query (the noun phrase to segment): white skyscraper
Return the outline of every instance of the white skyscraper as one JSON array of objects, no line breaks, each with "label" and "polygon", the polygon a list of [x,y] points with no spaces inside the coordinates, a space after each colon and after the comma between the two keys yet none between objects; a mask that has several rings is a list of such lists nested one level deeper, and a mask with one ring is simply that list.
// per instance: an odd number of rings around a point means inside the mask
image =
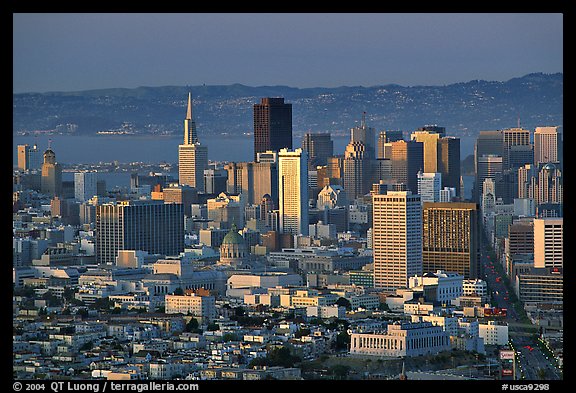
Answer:
[{"label": "white skyscraper", "polygon": [[452,198],[456,197],[456,189],[453,187],[445,187],[439,192],[440,197],[439,202],[451,202]]},{"label": "white skyscraper", "polygon": [[294,151],[286,149],[281,149],[278,154],[279,203],[280,225],[280,233],[291,233],[295,235],[308,235],[309,226],[308,213],[308,159],[306,151],[299,148]]},{"label": "white skyscraper", "polygon": [[374,286],[389,291],[393,291],[398,288],[407,288],[409,277],[422,274],[422,208],[420,196],[414,195],[409,191],[389,191],[385,194],[373,194],[373,213],[372,240],[374,267]]},{"label": "white skyscraper", "polygon": [[537,166],[540,163],[555,163],[559,162],[559,138],[558,127],[536,127],[534,135],[534,162]]},{"label": "white skyscraper", "polygon": [[74,175],[74,180],[75,200],[82,202],[86,202],[97,194],[97,183],[98,177],[97,172],[75,172]]},{"label": "white skyscraper", "polygon": [[192,115],[192,103],[191,94],[189,93],[187,110],[187,114],[184,123],[184,143],[180,145],[178,150],[179,164],[179,184],[193,187],[200,191],[204,191],[204,170],[208,168],[208,152],[207,147],[200,144],[197,135],[195,122]]},{"label": "white skyscraper", "polygon": [[539,268],[563,268],[563,218],[550,218],[534,219],[534,267]]},{"label": "white skyscraper", "polygon": [[421,202],[440,202],[440,197],[442,174],[438,172],[434,173],[424,173],[420,170],[417,175],[418,187],[418,193],[421,197]]}]

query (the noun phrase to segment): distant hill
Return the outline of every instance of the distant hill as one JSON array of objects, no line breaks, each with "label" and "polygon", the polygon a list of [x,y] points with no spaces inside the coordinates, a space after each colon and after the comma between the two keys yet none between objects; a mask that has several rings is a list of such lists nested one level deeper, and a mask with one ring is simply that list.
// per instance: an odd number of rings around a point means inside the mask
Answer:
[{"label": "distant hill", "polygon": [[518,116],[523,127],[533,129],[537,126],[563,125],[563,74],[534,73],[502,82],[477,80],[441,86],[408,86],[392,85],[365,87],[360,86],[331,88],[296,88],[285,86],[268,86],[252,87],[239,84],[218,86],[175,86],[102,89],[73,92],[26,93],[13,95],[13,132],[56,129],[63,132],[73,131],[77,134],[91,134],[101,131],[122,129],[141,134],[181,133],[188,91],[192,92],[194,103],[194,114],[199,135],[225,133],[232,134],[251,133],[253,129],[253,104],[258,103],[262,97],[282,97],[293,106],[293,127],[296,135],[309,131],[343,134],[360,122],[362,112],[366,112],[367,124],[379,130],[398,130],[409,131],[427,124],[437,124],[445,127],[450,135],[476,135],[480,130],[501,129],[517,126]]}]

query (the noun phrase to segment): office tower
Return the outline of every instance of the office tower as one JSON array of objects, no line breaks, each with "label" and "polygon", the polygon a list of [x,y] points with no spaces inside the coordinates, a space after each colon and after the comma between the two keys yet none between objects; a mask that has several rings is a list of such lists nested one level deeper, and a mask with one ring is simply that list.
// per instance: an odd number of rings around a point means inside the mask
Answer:
[{"label": "office tower", "polygon": [[308,235],[308,178],[307,153],[301,149],[297,149],[293,152],[288,149],[281,149],[278,154],[279,208],[280,233],[285,234],[289,233],[295,235]]},{"label": "office tower", "polygon": [[460,138],[452,137],[444,137],[438,140],[438,170],[436,171],[442,173],[442,187],[456,188],[457,196],[461,196],[460,191],[461,165],[460,154]]},{"label": "office tower", "polygon": [[439,196],[440,194],[439,202],[452,202],[453,198],[457,197],[456,196],[456,191],[454,188],[444,187],[441,191],[440,189]]},{"label": "office tower", "polygon": [[518,179],[517,180],[518,192],[517,194],[518,198],[528,198],[537,199],[537,187],[538,169],[535,165],[531,164],[526,164],[518,169],[517,174]]},{"label": "office tower", "polygon": [[388,191],[387,194],[373,195],[373,224],[372,229],[374,272],[374,287],[383,289],[387,291],[393,291],[398,288],[407,288],[409,277],[422,274],[422,207],[419,195],[413,195],[408,191]]},{"label": "office tower", "polygon": [[195,122],[192,115],[192,105],[191,94],[189,93],[187,112],[184,124],[184,143],[179,146],[178,154],[179,158],[179,183],[183,185],[187,185],[195,188],[201,191],[205,190],[204,183],[204,170],[208,168],[208,153],[207,146],[201,145],[197,136]]},{"label": "office tower", "polygon": [[532,219],[525,221],[519,220],[510,225],[508,233],[509,233],[508,240],[508,251],[510,255],[523,254],[534,254],[534,223]]},{"label": "office tower", "polygon": [[[529,157],[530,153],[526,150],[530,149],[530,131],[520,128],[510,128],[502,131],[503,151],[503,169],[510,169],[530,162],[521,163],[523,157]],[[518,155],[521,157],[514,157]]]},{"label": "office tower", "polygon": [[177,255],[184,250],[184,217],[182,204],[166,204],[161,201],[121,201],[121,202],[104,204],[96,206],[95,246],[97,263],[114,264],[119,250],[140,250],[155,254],[170,255]]},{"label": "office tower", "polygon": [[437,133],[441,135],[441,137],[444,137],[445,135],[445,131],[446,131],[445,127],[441,127],[436,125],[425,125],[425,126],[417,128],[416,132],[417,131],[423,131]]},{"label": "office tower", "polygon": [[212,168],[204,170],[204,183],[205,187],[204,192],[207,194],[218,194],[226,191],[227,187],[227,170],[219,168],[217,169]]},{"label": "office tower", "polygon": [[563,218],[542,218],[534,219],[534,268],[563,268]]},{"label": "office tower", "polygon": [[42,165],[42,155],[36,144],[31,147],[27,144],[22,145],[18,145],[17,148],[18,168],[25,171],[30,170],[40,170]]},{"label": "office tower", "polygon": [[423,145],[423,162],[424,164],[422,170],[426,173],[432,173],[439,172],[438,167],[439,156],[438,151],[438,142],[441,137],[441,134],[425,131],[416,131],[411,134],[411,140],[414,141],[421,142]]},{"label": "office tower", "polygon": [[370,161],[367,157],[366,152],[366,146],[361,142],[355,142],[351,141],[346,147],[343,163],[344,173],[343,182],[343,186],[349,201],[351,201],[368,193],[372,182]]},{"label": "office tower", "polygon": [[389,130],[387,131],[381,131],[378,136],[377,147],[377,158],[382,159],[387,158],[385,154],[385,144],[388,143],[403,140],[403,131],[395,131]]},{"label": "office tower", "polygon": [[481,204],[480,202],[481,211],[484,216],[494,212],[495,207],[496,203],[496,190],[495,192],[496,186],[494,180],[491,178],[485,178],[482,187],[483,192],[481,196]]},{"label": "office tower", "polygon": [[44,161],[42,165],[41,186],[41,192],[49,197],[62,196],[62,169],[60,164],[56,162],[56,157],[54,151],[49,148],[44,153]]},{"label": "office tower", "polygon": [[292,104],[284,103],[284,98],[262,98],[260,104],[254,104],[253,108],[254,118],[254,161],[257,157],[257,153],[261,152],[265,152],[269,150],[278,151],[283,148],[292,149]]},{"label": "office tower", "polygon": [[479,202],[483,192],[483,188],[484,180],[488,178],[492,179],[496,185],[502,175],[502,157],[494,155],[483,155],[478,158],[477,165],[476,178],[475,187],[478,194],[477,199]]},{"label": "office tower", "polygon": [[442,180],[442,173],[426,173],[419,171],[417,175],[418,187],[418,193],[421,197],[421,202],[440,202],[440,195]]},{"label": "office tower", "polygon": [[366,113],[364,112],[362,116],[362,119],[360,127],[355,127],[351,129],[351,143],[358,142],[364,144],[365,148],[365,155],[367,159],[376,159],[376,151],[375,128],[366,126],[366,121],[365,117]]},{"label": "office tower", "polygon": [[276,162],[239,162],[241,163],[230,162],[224,167],[227,172],[227,192],[233,194],[243,194],[245,201],[248,205],[259,203],[262,197],[267,194],[271,196],[276,204],[278,200],[278,167]]},{"label": "office tower", "polygon": [[555,163],[559,162],[560,135],[558,132],[558,127],[536,127],[534,134],[534,164],[547,163]]},{"label": "office tower", "polygon": [[424,165],[423,158],[423,143],[415,141],[402,141],[386,143],[385,149],[387,150],[387,159],[389,150],[392,167],[392,179],[397,183],[402,183],[406,184],[408,190],[415,194],[418,192],[417,181],[417,175],[418,171],[423,170]]},{"label": "office tower", "polygon": [[191,216],[191,205],[198,202],[198,191],[192,187],[184,185],[176,184],[171,184],[162,190],[163,198],[164,203],[173,203],[182,204],[183,208],[183,214],[187,216]]},{"label": "office tower", "polygon": [[84,202],[92,198],[93,196],[98,195],[97,188],[97,184],[98,176],[97,172],[76,172],[74,175],[74,196],[76,200],[80,202]]},{"label": "office tower", "polygon": [[276,164],[277,162],[277,154],[279,154],[275,151],[267,151],[263,152],[258,152],[256,162],[261,163],[269,163]]},{"label": "office tower", "polygon": [[259,220],[265,222],[268,212],[275,210],[275,205],[273,200],[271,196],[267,194],[265,194],[262,198],[260,202],[260,215]]},{"label": "office tower", "polygon": [[332,157],[329,157],[327,161],[327,166],[326,175],[328,180],[326,181],[330,184],[336,184],[341,185],[344,183],[342,182],[344,175],[344,156],[336,156]]},{"label": "office tower", "polygon": [[186,117],[184,121],[184,144],[189,145],[195,144],[198,141],[196,129],[196,124],[194,119],[192,115],[192,103],[191,92],[189,92],[187,107],[187,112]]},{"label": "office tower", "polygon": [[317,166],[326,165],[329,157],[333,156],[333,142],[330,133],[313,133],[307,132],[302,139],[302,149],[308,152],[309,160],[309,166],[310,170],[315,170]]},{"label": "office tower", "polygon": [[457,273],[467,278],[478,278],[479,272],[479,228],[477,204],[473,203],[454,202],[448,203],[434,203],[424,202],[423,207],[422,239],[423,237],[422,249],[423,273],[433,272],[440,270]]},{"label": "office tower", "polygon": [[[480,131],[479,135],[476,142],[474,149],[475,163],[475,173],[478,173],[478,164],[479,158],[485,155],[490,155],[503,156],[503,140],[502,131],[498,130],[499,131]],[[477,191],[476,197],[480,196],[482,191]]]}]

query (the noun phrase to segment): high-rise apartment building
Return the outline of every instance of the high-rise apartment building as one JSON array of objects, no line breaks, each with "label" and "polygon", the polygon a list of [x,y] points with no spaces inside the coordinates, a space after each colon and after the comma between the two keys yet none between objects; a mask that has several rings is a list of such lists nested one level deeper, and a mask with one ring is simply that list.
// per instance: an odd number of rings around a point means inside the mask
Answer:
[{"label": "high-rise apartment building", "polygon": [[301,149],[297,149],[293,152],[288,149],[280,149],[278,156],[278,170],[279,210],[280,230],[281,234],[308,235],[309,224],[308,213],[308,176],[307,153]]},{"label": "high-rise apartment building", "polygon": [[97,172],[76,172],[74,175],[74,183],[75,199],[80,202],[84,202],[89,200],[94,196],[98,195],[97,188],[98,175]]},{"label": "high-rise apartment building", "polygon": [[313,133],[307,132],[302,139],[302,149],[308,152],[309,160],[309,166],[310,170],[315,170],[317,166],[326,165],[328,158],[333,156],[333,142],[330,133]]},{"label": "high-rise apartment building", "polygon": [[254,159],[256,162],[257,153],[261,152],[265,152],[269,150],[278,151],[283,148],[292,149],[292,104],[284,103],[284,98],[271,98],[262,98],[260,104],[254,104],[253,108],[254,118]]},{"label": "high-rise apartment building", "polygon": [[195,122],[192,113],[192,102],[191,95],[189,92],[187,112],[184,122],[184,143],[179,146],[178,154],[179,168],[179,183],[183,185],[187,185],[195,188],[200,191],[205,190],[204,181],[204,170],[208,169],[208,153],[207,146],[201,145],[198,139],[197,135]]},{"label": "high-rise apartment building", "polygon": [[477,204],[473,203],[454,202],[444,203],[433,203],[425,202],[423,204],[422,243],[423,273],[433,272],[440,270],[458,273],[468,279],[478,278],[479,270],[479,228]]},{"label": "high-rise apartment building", "polygon": [[534,268],[563,268],[563,217],[557,218],[544,218],[534,219]]},{"label": "high-rise apartment building", "polygon": [[393,291],[399,288],[407,288],[410,277],[422,274],[422,207],[419,195],[414,195],[408,191],[389,191],[385,194],[373,194],[373,218],[372,235],[374,270],[374,287],[383,289],[387,291]]},{"label": "high-rise apartment building", "polygon": [[97,263],[114,264],[116,259],[118,250],[140,250],[155,254],[170,255],[177,255],[184,250],[184,222],[183,205],[175,203],[165,203],[161,201],[125,201],[104,204],[96,206],[95,249]]}]

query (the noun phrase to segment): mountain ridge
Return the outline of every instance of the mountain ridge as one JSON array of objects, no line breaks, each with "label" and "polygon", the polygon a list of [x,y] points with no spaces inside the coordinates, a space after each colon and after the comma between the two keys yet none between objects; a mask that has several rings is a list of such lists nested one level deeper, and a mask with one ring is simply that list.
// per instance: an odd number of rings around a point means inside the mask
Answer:
[{"label": "mountain ridge", "polygon": [[252,106],[264,97],[282,97],[293,106],[293,127],[296,135],[307,131],[318,132],[346,133],[359,122],[363,112],[367,113],[367,124],[378,129],[397,129],[409,131],[425,124],[443,125],[453,135],[473,135],[483,129],[498,129],[516,126],[518,117],[522,120],[522,126],[532,128],[543,125],[561,125],[563,117],[563,73],[532,73],[504,81],[474,80],[439,86],[404,86],[396,84],[368,86],[352,86],[299,88],[287,86],[249,86],[238,83],[229,85],[170,86],[96,89],[68,92],[22,93],[13,94],[13,133],[53,129],[67,132],[67,124],[76,124],[74,133],[85,135],[108,130],[128,129],[140,134],[177,134],[181,131],[188,91],[192,92],[199,137],[204,133],[246,134],[252,131]]}]

